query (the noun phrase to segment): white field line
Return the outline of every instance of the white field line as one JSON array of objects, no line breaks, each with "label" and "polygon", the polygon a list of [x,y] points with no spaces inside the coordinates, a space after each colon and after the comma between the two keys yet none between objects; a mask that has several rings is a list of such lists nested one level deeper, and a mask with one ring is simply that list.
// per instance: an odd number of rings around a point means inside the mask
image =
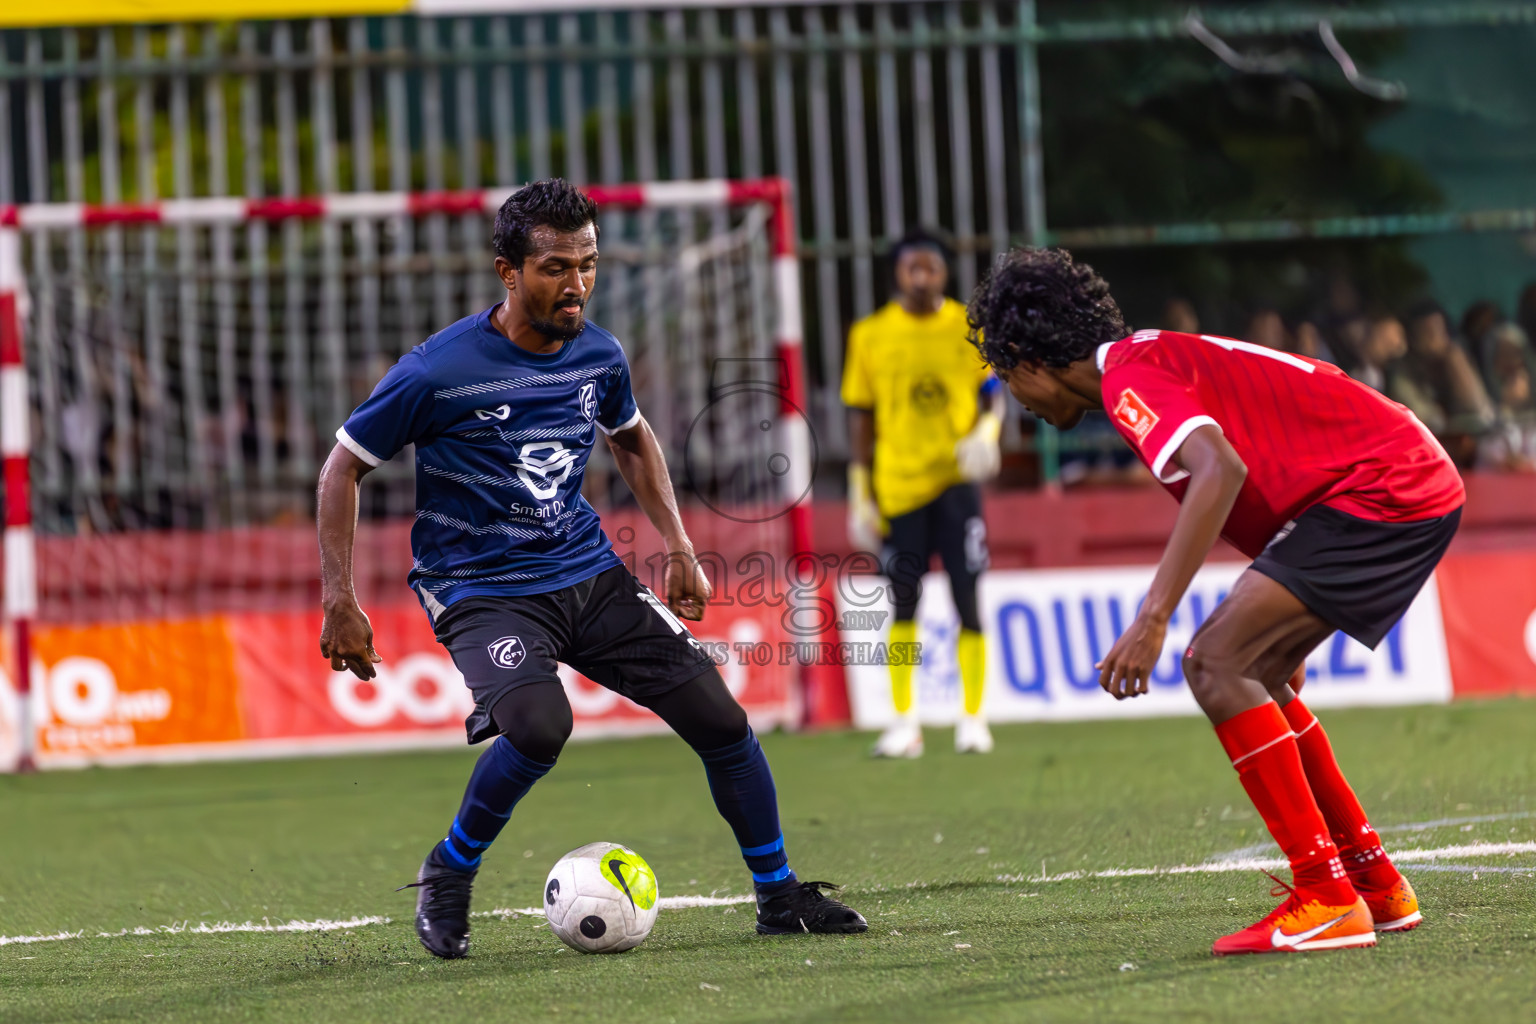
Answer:
[{"label": "white field line", "polygon": [[[1098,871],[1073,871],[1052,875],[1029,876],[1018,874],[996,876],[998,881],[1039,883],[1081,880],[1190,874],[1210,874],[1253,871],[1271,871],[1283,869],[1288,865],[1284,859],[1250,857],[1246,858],[1164,867],[1107,869]],[[1536,842],[1492,843],[1475,843],[1426,849],[1399,850],[1390,854],[1393,861],[1402,864],[1462,858],[1536,853]],[[1536,865],[1528,869],[1536,874]]]},{"label": "white field line", "polygon": [[[95,932],[89,937],[106,938],[175,934],[266,933],[326,931],[355,928],[390,922],[390,918],[379,916],[365,916],[338,920],[322,919],[310,921],[296,920],[275,924],[265,920],[261,923],[251,921],[206,923],[177,922],[153,927],[137,927],[111,932]],[[87,932],[83,930],[74,932],[64,931],[47,935],[19,936],[0,936],[0,945],[19,944],[67,940],[87,937]]]},{"label": "white field line", "polygon": [[[1497,813],[1473,816],[1441,818],[1433,820],[1375,827],[1378,834],[1410,832],[1417,833],[1445,827],[1460,826],[1463,832],[1470,831],[1475,824],[1524,819],[1536,817],[1536,811]],[[1266,842],[1229,851],[1207,858],[1211,862],[1248,859],[1267,853],[1273,855],[1277,849],[1273,842]]]},{"label": "white field line", "polygon": [[[109,938],[185,934],[320,932],[349,929],[392,923],[388,916],[357,916],[343,919],[292,920],[282,923],[260,922],[177,922],[160,926],[127,928],[112,932],[62,931],[46,934],[11,936],[0,935],[0,946],[52,942],[86,938]],[[1010,874],[996,876],[997,881],[1008,883],[1035,883],[1167,875],[1228,873],[1236,871],[1276,870],[1286,867],[1284,860],[1268,858],[1247,858],[1167,867],[1109,869],[1034,876]],[[1396,863],[1423,863],[1441,860],[1536,853],[1536,842],[1479,843],[1397,851],[1391,855]],[[751,903],[755,899],[752,895],[662,897],[658,907],[668,910],[730,906]],[[1502,873],[1536,873],[1536,866],[1426,865],[1426,869]],[[498,908],[471,914],[483,918],[543,917],[542,907]]]},{"label": "white field line", "polygon": [[[60,941],[90,937],[97,938],[190,934],[316,932],[350,929],[392,923],[392,918],[385,916],[360,916],[344,919],[293,920],[284,923],[260,922],[180,922],[152,927],[137,927],[110,932],[65,931],[49,934],[14,936],[0,935],[0,946]],[[753,895],[719,897],[711,896],[688,896],[664,897],[658,901],[660,909],[668,910],[727,906],[753,902]],[[473,917],[507,918],[521,916],[542,918],[545,912],[539,907],[502,908],[472,913]]]}]

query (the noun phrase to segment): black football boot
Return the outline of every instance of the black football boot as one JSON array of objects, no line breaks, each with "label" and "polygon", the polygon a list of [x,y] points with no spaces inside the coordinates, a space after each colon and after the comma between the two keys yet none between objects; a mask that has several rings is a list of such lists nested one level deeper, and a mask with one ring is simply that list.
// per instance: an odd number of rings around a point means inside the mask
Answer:
[{"label": "black football boot", "polygon": [[806,933],[818,934],[861,933],[868,929],[867,922],[859,913],[823,893],[823,889],[837,891],[840,887],[831,883],[819,881],[806,881],[771,895],[758,894],[756,931],[760,934],[783,934]]},{"label": "black football boot", "polygon": [[447,960],[466,957],[469,946],[469,909],[472,885],[476,872],[461,872],[445,866],[429,855],[420,868],[417,881],[396,889],[418,888],[415,927],[420,942],[433,955]]}]

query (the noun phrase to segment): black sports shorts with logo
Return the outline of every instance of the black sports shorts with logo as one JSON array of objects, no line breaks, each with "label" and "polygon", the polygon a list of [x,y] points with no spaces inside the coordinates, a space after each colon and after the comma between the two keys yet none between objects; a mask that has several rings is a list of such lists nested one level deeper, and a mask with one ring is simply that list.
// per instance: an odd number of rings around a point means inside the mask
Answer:
[{"label": "black sports shorts with logo", "polygon": [[1321,505],[1306,510],[1282,531],[1253,562],[1251,567],[1281,584],[1324,620],[1373,650],[1407,610],[1449,546],[1461,519],[1461,508],[1436,519],[1401,523],[1370,521]]},{"label": "black sports shorts with logo", "polygon": [[467,597],[449,606],[433,624],[438,641],[447,648],[475,698],[476,708],[466,719],[466,735],[472,744],[499,734],[490,712],[500,698],[520,686],[547,681],[559,682],[556,662],[562,662],[601,685],[639,703],[678,688],[714,666],[714,661],[666,606],[624,566],[615,566],[589,579],[555,591],[532,595]]}]

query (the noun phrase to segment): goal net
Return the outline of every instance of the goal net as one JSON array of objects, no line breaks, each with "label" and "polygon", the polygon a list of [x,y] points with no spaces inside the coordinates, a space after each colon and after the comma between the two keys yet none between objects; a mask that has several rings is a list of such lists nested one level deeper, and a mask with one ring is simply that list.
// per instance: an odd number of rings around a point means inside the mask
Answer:
[{"label": "goal net", "polygon": [[[21,315],[36,581],[35,616],[8,591],[11,617],[32,619],[29,716],[18,694],[15,631],[9,631],[0,694],[0,739],[15,751],[34,743],[40,763],[264,754],[461,741],[468,694],[406,585],[414,507],[413,455],[409,448],[363,481],[355,567],[357,597],[372,619],[384,666],[371,684],[333,673],[318,655],[318,556],[313,524],[315,480],[339,426],[396,358],[436,330],[501,298],[488,247],[496,195],[437,197],[350,196],[272,206],[218,200],[177,224],[173,203],[150,216],[20,207]],[[785,422],[796,409],[797,353],[784,346],[782,268],[775,263],[772,203],[730,203],[728,189],[704,188],[697,206],[674,187],[664,203],[648,203],[645,188],[612,189],[601,216],[600,271],[586,314],[625,344],[637,402],[665,450],[686,524],[719,590],[760,560],[776,577],[760,602],[725,599],[694,632],[716,652],[727,680],[756,718],[784,722],[794,717],[793,666],[762,662],[758,647],[782,636],[782,572],[809,479],[805,425]],[[665,552],[601,443],[595,445],[583,489],[620,556],[655,590],[664,587]],[[566,682],[581,733],[642,731],[657,724],[626,701],[574,676]]]}]

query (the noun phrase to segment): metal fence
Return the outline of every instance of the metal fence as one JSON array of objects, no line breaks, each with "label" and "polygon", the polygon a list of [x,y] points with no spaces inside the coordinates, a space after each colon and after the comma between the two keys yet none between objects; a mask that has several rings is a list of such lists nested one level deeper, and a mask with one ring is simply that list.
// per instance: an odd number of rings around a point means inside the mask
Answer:
[{"label": "metal fence", "polygon": [[[430,288],[456,310],[481,310],[498,284],[490,270],[490,215],[463,212],[475,228],[459,253],[398,252],[378,216],[359,213],[299,224],[297,256],[288,260],[265,222],[31,229],[25,346],[35,412],[34,515],[44,533],[94,533],[173,528],[209,529],[307,520],[315,476],[333,442],[333,430],[368,393],[400,351],[420,341],[424,329],[412,296]],[[765,465],[755,414],[744,438],[727,423],[697,421],[713,402],[712,374],[775,360],[771,266],[766,210],[752,207],[734,211],[609,211],[600,285],[588,314],[626,340],[636,397],[675,468],[689,473],[695,493],[727,502],[761,501],[766,483],[745,469]],[[369,517],[409,516],[415,507],[410,460],[402,457],[381,468],[367,490]],[[590,467],[588,493],[599,500],[609,497],[613,466],[600,450]],[[328,254],[322,241],[334,232],[337,251]]]},{"label": "metal fence", "polygon": [[[808,351],[820,436],[834,455],[843,447],[843,418],[835,400],[845,326],[885,299],[886,281],[877,260],[889,241],[914,224],[947,225],[958,238],[958,287],[968,291],[991,252],[1024,233],[1039,168],[1019,159],[1030,73],[1015,27],[1032,17],[1032,3],[986,2],[445,18],[396,18],[29,31],[6,36],[0,79],[10,83],[10,104],[0,102],[0,136],[20,143],[13,160],[0,160],[0,201],[118,201],[229,195],[278,196],[349,191],[474,188],[558,174],[580,182],[785,175],[797,183],[806,257]],[[480,219],[437,216],[417,225],[403,219],[387,226],[388,248],[441,261],[485,249]],[[400,284],[415,290],[388,345],[403,345],[466,312],[445,275]],[[127,256],[186,270],[201,257],[190,241],[161,250],[128,234]],[[304,272],[299,227],[279,228],[276,259],[292,273]],[[343,241],[334,229],[317,241],[323,261],[341,259]]]},{"label": "metal fence", "polygon": [[[1185,16],[1037,22],[1035,0],[980,0],[962,3],[907,2],[431,18],[342,19],[0,31],[0,202],[101,202],[232,195],[253,197],[378,190],[439,190],[516,183],[552,174],[583,182],[783,175],[795,183],[801,232],[812,411],[824,455],[837,459],[846,448],[837,390],[845,328],[886,298],[884,251],[911,225],[943,225],[958,242],[957,286],[964,295],[994,251],[1019,240],[1108,247],[1530,229],[1536,207],[1412,216],[1088,227],[1052,232],[1046,227],[1038,53],[1041,47],[1199,46]],[[143,262],[144,273],[189,274],[200,261],[225,259],[258,276],[310,281],[324,316],[323,275],[357,252],[394,260],[397,301],[380,325],[381,352],[389,357],[491,295],[455,289],[451,268],[485,249],[481,218],[440,215],[359,226],[355,241],[333,225],[307,239],[298,224],[276,227],[271,238],[214,237],[210,250],[182,237],[124,228],[115,259]],[[1400,3],[1330,9],[1330,33],[1536,24],[1533,3]],[[1230,39],[1317,32],[1323,12],[1278,7],[1271,11],[1211,10],[1202,25]],[[85,242],[66,238],[54,282],[84,273]],[[1218,52],[1196,51],[1201,60],[1219,69]]]}]

